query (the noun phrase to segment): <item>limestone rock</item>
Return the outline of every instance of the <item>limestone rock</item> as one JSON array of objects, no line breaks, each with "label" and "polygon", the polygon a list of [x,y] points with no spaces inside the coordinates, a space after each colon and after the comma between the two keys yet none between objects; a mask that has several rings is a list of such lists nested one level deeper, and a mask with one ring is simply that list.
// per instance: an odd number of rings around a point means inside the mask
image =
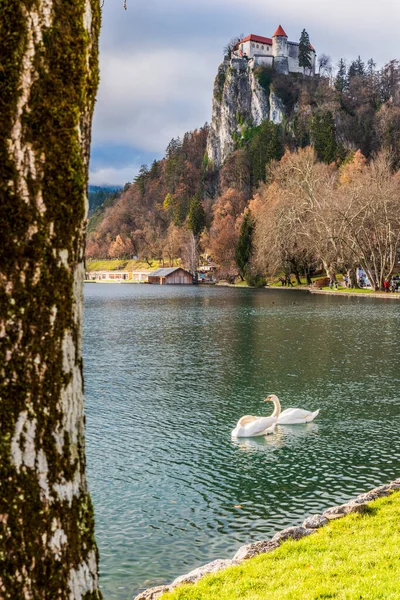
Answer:
[{"label": "limestone rock", "polygon": [[234,58],[232,61],[226,60],[219,67],[214,86],[212,116],[207,143],[207,154],[211,165],[215,168],[219,168],[230,154],[237,148],[237,137],[242,135],[244,126],[259,126],[264,120],[268,119],[277,124],[282,122],[285,114],[285,108],[283,103],[273,91],[267,92],[262,88],[254,71],[245,59]]},{"label": "limestone rock", "polygon": [[139,593],[133,600],[156,600],[162,596],[162,594],[172,590],[171,586],[167,585],[161,585],[163,586],[158,586],[151,588]]},{"label": "limestone rock", "polygon": [[391,491],[400,490],[400,478],[394,480],[389,484]]},{"label": "limestone rock", "polygon": [[273,536],[272,540],[280,543],[288,539],[298,540],[315,532],[314,530],[306,528],[302,526],[297,527],[290,527],[279,532]]},{"label": "limestone rock", "polygon": [[235,566],[239,564],[239,562],[235,560],[229,560],[217,559],[190,572],[175,579],[171,585],[174,588],[180,585],[191,583],[195,583],[207,574],[214,573],[221,570],[231,566]]},{"label": "limestone rock", "polygon": [[307,529],[317,529],[325,525],[329,522],[327,518],[322,515],[318,514],[314,514],[309,517],[303,522],[302,527],[306,528]]},{"label": "limestone rock", "polygon": [[367,503],[361,503],[351,502],[349,503],[332,507],[323,512],[323,516],[330,520],[332,520],[343,517],[349,514],[354,513],[362,513]]},{"label": "limestone rock", "polygon": [[266,540],[264,541],[259,541],[242,546],[236,553],[233,558],[234,561],[246,560],[255,556],[272,551],[279,547],[280,544],[276,541],[270,540]]}]

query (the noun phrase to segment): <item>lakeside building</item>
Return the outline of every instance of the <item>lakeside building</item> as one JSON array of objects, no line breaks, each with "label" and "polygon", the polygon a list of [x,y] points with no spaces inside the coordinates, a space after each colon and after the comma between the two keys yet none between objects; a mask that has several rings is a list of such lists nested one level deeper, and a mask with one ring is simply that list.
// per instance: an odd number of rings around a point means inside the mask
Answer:
[{"label": "lakeside building", "polygon": [[299,63],[299,43],[290,41],[284,29],[279,25],[272,38],[251,34],[239,41],[234,50],[232,56],[232,67],[237,59],[247,59],[251,67],[255,67],[261,65],[268,66],[283,74],[296,73],[304,73],[309,76],[315,75],[316,63],[316,51],[310,43],[312,68],[303,70]]},{"label": "lakeside building", "polygon": [[170,268],[161,268],[154,271],[149,274],[148,279],[148,283],[155,284],[165,285],[174,284],[193,284],[193,278],[192,274],[188,271],[180,267],[174,267]]},{"label": "lakeside building", "polygon": [[147,283],[149,274],[153,271],[107,271],[103,270],[101,271],[92,271],[86,272],[85,277],[87,281],[130,281],[140,283]]}]

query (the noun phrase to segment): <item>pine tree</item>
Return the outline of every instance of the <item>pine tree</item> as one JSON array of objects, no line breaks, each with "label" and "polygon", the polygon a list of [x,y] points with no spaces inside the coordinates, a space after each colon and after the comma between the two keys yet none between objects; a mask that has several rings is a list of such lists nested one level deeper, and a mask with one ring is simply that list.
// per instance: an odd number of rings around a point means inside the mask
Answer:
[{"label": "pine tree", "polygon": [[334,85],[336,90],[337,90],[342,93],[345,89],[347,85],[347,71],[346,64],[344,60],[345,59],[340,59],[338,66],[338,72],[336,76]]},{"label": "pine tree", "polygon": [[365,65],[360,56],[358,56],[357,60],[353,61],[350,65],[348,72],[348,82],[350,83],[351,79],[358,76],[361,77],[365,76]]},{"label": "pine tree", "polygon": [[338,147],[336,139],[336,129],[333,114],[329,111],[328,111],[314,115],[311,124],[311,129],[312,141],[314,148],[319,160],[328,164],[334,162],[338,156]]},{"label": "pine tree", "polygon": [[312,67],[312,57],[311,59],[312,52],[309,35],[305,29],[303,29],[300,39],[299,48],[299,66],[303,68],[304,75],[306,68],[311,69]]},{"label": "pine tree", "polygon": [[283,157],[284,150],[281,138],[281,127],[268,120],[265,120],[259,127],[257,132],[252,139],[249,146],[251,166],[252,182],[253,186],[261,181],[265,181],[266,175],[266,165],[273,160],[279,160]]},{"label": "pine tree", "polygon": [[376,71],[375,72],[376,64],[373,59],[374,58],[370,58],[367,63],[367,70],[366,72],[369,77],[373,77],[375,75]]},{"label": "pine tree", "polygon": [[362,60],[360,56],[361,55],[359,55],[356,61],[356,71],[358,76],[365,76],[366,73],[365,64]]},{"label": "pine tree", "polygon": [[188,226],[197,240],[205,227],[206,221],[204,209],[201,201],[199,197],[193,196],[190,201],[188,216],[187,220]]},{"label": "pine tree", "polygon": [[241,279],[244,280],[253,249],[253,242],[254,222],[250,210],[247,210],[245,214],[241,225],[238,243],[236,249],[235,256],[235,260],[238,267]]}]

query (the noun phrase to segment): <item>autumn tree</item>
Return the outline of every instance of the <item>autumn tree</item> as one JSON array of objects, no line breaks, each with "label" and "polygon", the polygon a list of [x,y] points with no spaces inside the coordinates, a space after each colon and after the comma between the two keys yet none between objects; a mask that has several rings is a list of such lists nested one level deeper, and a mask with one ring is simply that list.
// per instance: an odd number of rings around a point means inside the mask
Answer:
[{"label": "autumn tree", "polygon": [[367,274],[372,286],[376,290],[383,289],[384,278],[390,278],[397,263],[400,249],[400,172],[393,172],[393,166],[390,154],[382,151],[369,165],[356,156],[354,161],[341,177],[341,184],[336,192],[335,205],[336,219],[343,223],[341,234],[338,238],[341,243],[351,254],[355,263],[362,267]]},{"label": "autumn tree", "polygon": [[117,235],[116,240],[111,243],[108,250],[108,254],[110,258],[118,259],[123,258],[127,256],[132,253],[133,249],[133,244],[128,237],[125,243],[120,235]]},{"label": "autumn tree", "polygon": [[303,234],[302,228],[293,224],[293,214],[292,199],[286,197],[278,182],[274,181],[268,185],[261,185],[250,206],[255,218],[254,249],[255,261],[260,271],[274,275],[283,271],[285,275],[294,274],[299,285],[301,284],[300,276],[303,271],[310,285],[310,271],[315,262],[312,248]]},{"label": "autumn tree", "polygon": [[71,2],[49,0],[42,2],[3,0],[1,4],[0,36],[0,224],[2,235],[0,250],[0,329],[1,333],[0,418],[0,556],[0,596],[5,600],[52,599],[57,600],[100,599],[93,512],[86,479],[82,371],[83,252],[84,246],[91,121],[98,82],[98,39],[100,23],[100,5],[94,0]]},{"label": "autumn tree", "polygon": [[237,246],[239,234],[240,219],[246,204],[246,196],[237,189],[231,188],[218,197],[213,207],[213,219],[209,236],[209,250],[214,261],[219,265],[219,277],[233,279],[237,274],[237,267],[235,259],[235,251]]},{"label": "autumn tree", "polygon": [[[306,259],[312,254],[323,263],[328,275],[334,278],[338,268],[338,263],[341,259],[341,250],[337,240],[337,235],[333,228],[331,200],[336,180],[336,168],[318,162],[315,152],[310,147],[294,152],[286,152],[280,163],[276,163],[271,173],[273,194],[269,189],[267,197],[275,198],[272,210],[267,210],[256,218],[256,240],[260,246],[260,235],[257,231],[261,225],[264,232],[264,243],[273,246],[276,242],[281,249],[281,256],[284,261]],[[279,238],[274,234],[271,240],[268,236],[269,227],[275,228]],[[262,223],[264,218],[266,222],[266,228]]]}]

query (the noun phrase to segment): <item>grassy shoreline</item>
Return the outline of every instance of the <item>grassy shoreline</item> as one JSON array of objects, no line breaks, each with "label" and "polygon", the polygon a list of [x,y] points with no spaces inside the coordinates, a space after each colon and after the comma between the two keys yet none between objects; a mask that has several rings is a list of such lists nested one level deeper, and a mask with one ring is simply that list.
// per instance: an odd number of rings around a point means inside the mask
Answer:
[{"label": "grassy shoreline", "polygon": [[186,585],[162,596],[162,600],[313,600],[325,598],[334,598],[344,600],[398,600],[400,594],[400,492],[394,492],[391,496],[371,502],[362,514],[352,514],[330,523],[312,535],[297,541],[287,541],[274,551],[245,561],[242,565],[229,568],[213,575],[209,575],[194,585]]}]

